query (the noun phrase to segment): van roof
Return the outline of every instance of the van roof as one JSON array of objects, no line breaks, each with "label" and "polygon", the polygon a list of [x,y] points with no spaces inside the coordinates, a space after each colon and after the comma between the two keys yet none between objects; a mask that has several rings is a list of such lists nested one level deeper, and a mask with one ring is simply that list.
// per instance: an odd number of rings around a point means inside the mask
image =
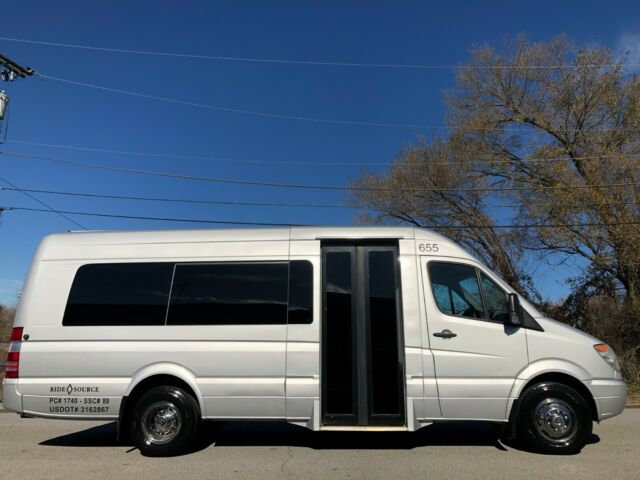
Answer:
[{"label": "van roof", "polygon": [[[94,256],[97,248],[105,254],[122,250],[114,250],[108,247],[142,246],[157,247],[162,245],[197,244],[212,242],[246,242],[302,240],[356,240],[379,239],[398,239],[421,240],[440,243],[442,249],[446,244],[448,253],[463,258],[473,258],[463,248],[453,241],[434,231],[407,226],[324,226],[318,227],[232,228],[118,231],[85,231],[50,234],[43,239],[38,250],[37,256],[39,260],[69,259],[69,252],[87,252],[86,247],[91,249],[90,256]],[[77,258],[84,258],[85,254]]]},{"label": "van roof", "polygon": [[80,231],[51,234],[46,237],[51,241],[70,244],[79,243],[84,244],[110,242],[118,243],[123,242],[127,243],[153,240],[161,242],[202,241],[283,240],[356,239],[372,239],[377,238],[400,239],[436,239],[442,241],[451,242],[451,240],[431,230],[407,226],[306,226],[302,227],[280,227],[234,228],[183,229],[147,230]]}]

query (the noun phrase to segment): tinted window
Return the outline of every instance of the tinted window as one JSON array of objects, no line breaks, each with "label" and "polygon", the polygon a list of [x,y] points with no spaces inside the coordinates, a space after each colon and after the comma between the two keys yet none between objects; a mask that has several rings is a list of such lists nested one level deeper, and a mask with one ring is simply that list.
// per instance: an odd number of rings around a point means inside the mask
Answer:
[{"label": "tinted window", "polygon": [[93,264],[80,267],[73,281],[63,319],[63,325],[68,326],[148,325],[164,325],[173,268],[172,263],[122,263],[120,264]]},{"label": "tinted window", "polygon": [[353,366],[353,299],[352,268],[352,253],[348,251],[328,251],[325,255],[325,307],[324,340],[327,345],[331,345],[331,353],[326,355],[325,384],[327,389],[325,407],[327,414],[348,415],[354,413]]},{"label": "tinted window", "polygon": [[220,263],[216,264],[176,264],[167,324],[172,325],[209,325],[232,324],[286,324],[287,316],[288,276],[289,265],[285,263]]},{"label": "tinted window", "polygon": [[289,267],[289,290],[288,313],[288,324],[310,324],[313,320],[313,265],[308,261],[291,261]]},{"label": "tinted window", "polygon": [[483,305],[475,269],[471,266],[442,262],[430,262],[428,265],[429,275],[435,300],[438,307],[445,314],[456,316],[479,319],[485,319]]},{"label": "tinted window", "polygon": [[508,299],[507,294],[482,272],[481,275],[481,281],[487,315],[488,319],[500,322],[504,322],[508,319],[509,311]]},{"label": "tinted window", "polygon": [[391,250],[378,251],[372,250],[368,255],[370,343],[371,349],[371,410],[370,414],[392,414],[398,412],[402,386],[390,379],[398,378],[398,331],[397,327],[396,276],[395,266],[396,262],[395,252]]}]

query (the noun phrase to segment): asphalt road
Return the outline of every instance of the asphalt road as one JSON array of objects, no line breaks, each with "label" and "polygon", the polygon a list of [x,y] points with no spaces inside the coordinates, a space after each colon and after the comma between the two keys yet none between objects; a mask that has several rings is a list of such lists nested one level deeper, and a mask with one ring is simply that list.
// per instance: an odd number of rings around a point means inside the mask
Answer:
[{"label": "asphalt road", "polygon": [[627,409],[623,415],[594,426],[594,436],[580,454],[572,456],[547,456],[524,452],[498,441],[495,428],[488,424],[443,424],[427,427],[416,433],[363,433],[313,432],[282,424],[229,424],[217,433],[207,435],[199,449],[191,454],[173,458],[146,458],[130,446],[116,443],[114,423],[23,419],[5,411],[0,411],[0,470],[4,479],[90,480],[95,479],[162,479],[183,480],[189,478],[224,479],[228,478],[253,479],[311,478],[316,479],[492,479],[636,479],[640,479],[640,409]]}]

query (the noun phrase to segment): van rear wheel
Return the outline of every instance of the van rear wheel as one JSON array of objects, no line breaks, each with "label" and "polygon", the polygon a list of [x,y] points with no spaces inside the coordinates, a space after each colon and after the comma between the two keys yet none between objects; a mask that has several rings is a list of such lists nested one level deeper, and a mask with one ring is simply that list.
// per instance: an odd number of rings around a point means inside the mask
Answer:
[{"label": "van rear wheel", "polygon": [[199,406],[194,398],[182,389],[172,386],[159,386],[151,389],[143,394],[136,403],[130,417],[129,427],[131,439],[144,456],[169,456],[184,453],[192,444],[201,422]]},{"label": "van rear wheel", "polygon": [[568,386],[557,382],[541,382],[528,388],[521,397],[518,418],[518,438],[530,449],[541,453],[554,454],[571,454],[579,452],[584,446],[592,432],[592,422],[590,409],[584,398],[577,392]]}]

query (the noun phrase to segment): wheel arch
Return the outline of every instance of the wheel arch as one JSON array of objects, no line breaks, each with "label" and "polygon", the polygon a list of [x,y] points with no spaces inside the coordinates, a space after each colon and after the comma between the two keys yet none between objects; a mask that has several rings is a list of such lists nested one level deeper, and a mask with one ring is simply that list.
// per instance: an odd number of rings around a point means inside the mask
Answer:
[{"label": "wheel arch", "polygon": [[[538,383],[547,382],[555,382],[560,383],[572,388],[582,396],[589,406],[591,414],[592,420],[598,422],[599,420],[597,404],[589,388],[576,376],[565,371],[545,371],[535,375],[530,379],[519,382],[520,386],[516,392],[512,392],[512,397],[514,400],[512,403],[511,409],[508,415],[509,422],[514,425],[517,417],[519,406],[519,401],[523,393],[531,386]],[[514,391],[517,387],[514,384]]]},{"label": "wheel arch", "polygon": [[188,369],[181,365],[170,363],[158,363],[142,368],[134,374],[122,400],[118,418],[118,438],[121,434],[123,425],[125,425],[132,408],[135,404],[136,400],[146,391],[157,386],[174,386],[184,390],[195,398],[200,408],[201,417],[205,418],[204,404],[202,396],[195,379],[195,375]]}]

